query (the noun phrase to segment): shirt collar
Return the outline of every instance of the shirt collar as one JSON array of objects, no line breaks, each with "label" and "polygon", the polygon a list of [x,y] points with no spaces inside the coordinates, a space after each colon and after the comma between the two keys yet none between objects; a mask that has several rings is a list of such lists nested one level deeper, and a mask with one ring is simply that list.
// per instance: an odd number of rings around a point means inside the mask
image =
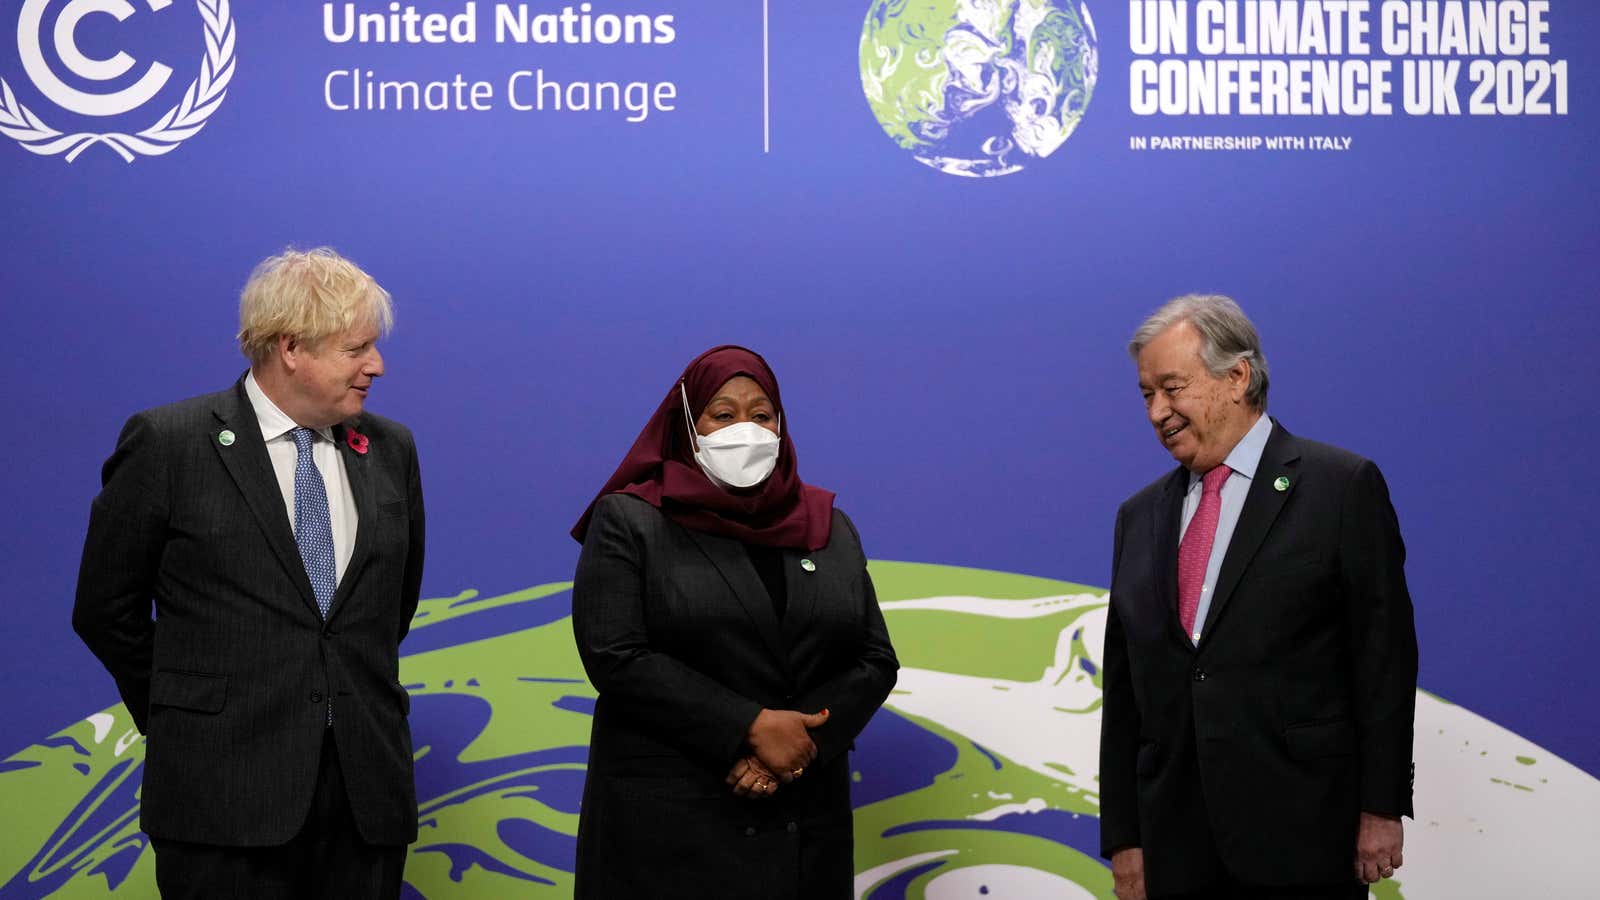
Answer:
[{"label": "shirt collar", "polygon": [[[1229,466],[1233,473],[1241,475],[1248,480],[1253,480],[1273,427],[1271,418],[1262,413],[1257,420],[1230,452],[1222,464]],[[1190,472],[1190,488],[1202,481],[1203,473]]]},{"label": "shirt collar", "polygon": [[[251,371],[245,376],[245,390],[257,419],[264,442],[270,442],[284,436],[299,425],[272,402],[260,387]],[[315,430],[324,440],[333,441],[332,431],[330,427]]]}]

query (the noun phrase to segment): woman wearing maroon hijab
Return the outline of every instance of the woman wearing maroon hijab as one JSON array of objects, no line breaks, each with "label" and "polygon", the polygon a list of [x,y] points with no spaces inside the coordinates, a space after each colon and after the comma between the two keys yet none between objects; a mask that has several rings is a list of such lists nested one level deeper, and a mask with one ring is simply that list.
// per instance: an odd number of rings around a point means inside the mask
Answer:
[{"label": "woman wearing maroon hijab", "polygon": [[848,747],[893,687],[897,665],[854,527],[825,490],[801,483],[776,379],[762,357],[744,348],[723,345],[698,356],[673,385],[617,470],[572,531],[583,546],[573,587],[573,621],[578,650],[598,694],[578,836],[576,894],[577,898],[729,898],[821,900],[854,896]]}]

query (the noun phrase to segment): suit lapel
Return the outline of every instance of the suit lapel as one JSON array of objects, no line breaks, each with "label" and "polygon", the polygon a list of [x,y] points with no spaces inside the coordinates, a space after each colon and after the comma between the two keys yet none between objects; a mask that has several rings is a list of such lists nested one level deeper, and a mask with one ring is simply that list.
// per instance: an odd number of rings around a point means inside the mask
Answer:
[{"label": "suit lapel", "polygon": [[1173,634],[1187,642],[1178,619],[1177,602],[1177,556],[1182,517],[1182,505],[1188,482],[1188,471],[1180,466],[1168,478],[1159,499],[1153,522],[1154,531],[1152,543],[1155,549],[1154,559],[1160,561],[1156,577],[1157,594],[1165,608],[1162,613]]},{"label": "suit lapel", "polygon": [[[1298,484],[1298,462],[1300,455],[1292,435],[1274,420],[1274,427],[1269,437],[1221,565],[1211,605],[1202,629],[1202,643],[1207,639],[1233,594],[1244,572],[1260,547],[1282,509]],[[1281,476],[1289,481],[1285,489],[1279,491],[1274,485]]]},{"label": "suit lapel", "polygon": [[787,649],[781,633],[773,604],[743,546],[733,539],[712,535],[690,529],[685,529],[716,568],[752,620],[764,643],[786,673],[788,669]]},{"label": "suit lapel", "polygon": [[[314,593],[296,545],[281,491],[263,440],[258,421],[245,393],[242,378],[213,411],[217,421],[209,436],[209,442],[238,488],[272,549],[309,608],[319,616]],[[232,432],[232,445],[224,445],[221,439],[222,432]]]},{"label": "suit lapel", "polygon": [[343,577],[337,586],[328,617],[330,621],[343,609],[363,566],[370,555],[377,517],[375,493],[371,484],[371,466],[366,456],[378,451],[369,444],[368,454],[357,453],[349,444],[348,431],[360,431],[353,422],[349,427],[343,424],[334,426],[333,435],[352,495],[357,516],[355,543]]}]

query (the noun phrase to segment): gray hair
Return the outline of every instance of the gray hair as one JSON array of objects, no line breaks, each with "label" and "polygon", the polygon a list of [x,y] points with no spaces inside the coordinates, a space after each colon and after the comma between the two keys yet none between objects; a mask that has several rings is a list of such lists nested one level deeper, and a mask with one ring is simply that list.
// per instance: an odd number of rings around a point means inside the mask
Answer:
[{"label": "gray hair", "polygon": [[1226,296],[1189,294],[1170,300],[1141,324],[1129,342],[1128,352],[1136,361],[1143,348],[1169,328],[1188,321],[1201,337],[1200,355],[1204,364],[1213,377],[1222,377],[1241,361],[1249,363],[1250,375],[1244,399],[1257,411],[1266,411],[1269,382],[1268,368],[1255,327],[1236,302]]}]

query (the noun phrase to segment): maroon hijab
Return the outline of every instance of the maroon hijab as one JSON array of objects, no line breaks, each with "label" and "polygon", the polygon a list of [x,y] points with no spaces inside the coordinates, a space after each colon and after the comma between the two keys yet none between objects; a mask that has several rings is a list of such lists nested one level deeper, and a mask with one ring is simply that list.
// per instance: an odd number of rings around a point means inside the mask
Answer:
[{"label": "maroon hijab", "polygon": [[[625,493],[640,497],[686,528],[758,545],[812,551],[827,546],[831,529],[833,493],[799,481],[795,451],[775,376],[763,358],[746,348],[725,344],[707,351],[690,363],[679,380],[675,381],[615,472],[570,532],[581,544],[585,538],[595,502],[609,493]],[[694,460],[679,384],[684,384],[692,414],[697,417],[724,383],[739,374],[753,379],[767,395],[781,420],[780,450],[775,470],[763,484],[735,494],[711,483]]]}]

